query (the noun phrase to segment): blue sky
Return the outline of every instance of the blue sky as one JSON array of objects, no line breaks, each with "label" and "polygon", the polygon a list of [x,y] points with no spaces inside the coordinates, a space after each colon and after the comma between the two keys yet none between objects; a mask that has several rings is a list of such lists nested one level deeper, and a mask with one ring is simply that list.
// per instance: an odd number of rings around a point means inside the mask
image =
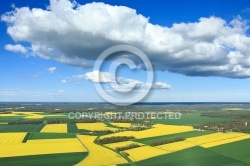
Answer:
[{"label": "blue sky", "polygon": [[[96,91],[91,73],[94,69],[87,64],[93,64],[100,51],[116,44],[127,44],[135,46],[145,52],[149,57],[155,69],[155,82],[162,83],[156,89],[152,89],[144,101],[158,102],[246,102],[250,102],[250,53],[249,46],[250,40],[249,36],[250,2],[246,0],[232,1],[218,1],[212,0],[201,2],[197,0],[159,1],[143,1],[143,3],[132,0],[120,1],[115,0],[105,1],[101,4],[91,3],[94,1],[87,1],[77,0],[78,7],[89,3],[89,6],[78,10],[86,14],[81,16],[76,11],[77,5],[69,11],[61,9],[67,8],[67,0],[53,1],[54,7],[51,13],[42,23],[37,19],[33,20],[30,16],[35,13],[30,11],[17,12],[13,16],[16,20],[11,22],[11,17],[5,13],[14,10],[13,5],[18,9],[23,7],[38,8],[42,11],[46,11],[46,6],[51,5],[49,0],[27,1],[16,1],[0,2],[0,11],[2,18],[0,25],[0,101],[22,101],[99,102],[103,100]],[[143,84],[145,80],[145,70],[139,70],[132,73],[127,67],[123,67],[118,76],[128,79],[136,80]],[[107,22],[103,21],[96,13],[97,7],[100,15],[104,15],[108,8],[111,12]],[[92,43],[92,46],[81,45],[74,47],[73,42]],[[61,20],[62,24],[53,24],[53,18]],[[22,26],[29,27],[30,32],[23,31]],[[11,26],[17,28],[7,33]],[[114,14],[116,9],[114,6],[118,6],[118,13]],[[80,64],[81,59],[86,64]],[[119,7],[126,5],[126,9]],[[48,52],[50,47],[54,51]],[[90,23],[87,17],[92,18]],[[201,46],[205,52],[200,51]],[[160,43],[159,49],[157,43]],[[108,38],[105,34],[109,34]]]}]

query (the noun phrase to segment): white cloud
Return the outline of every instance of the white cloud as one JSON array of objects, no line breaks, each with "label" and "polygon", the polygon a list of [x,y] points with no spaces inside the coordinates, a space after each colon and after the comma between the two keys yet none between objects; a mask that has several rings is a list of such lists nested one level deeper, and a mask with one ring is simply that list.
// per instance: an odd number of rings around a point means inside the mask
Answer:
[{"label": "white cloud", "polygon": [[66,91],[64,90],[59,90],[55,93],[64,93]]},{"label": "white cloud", "polygon": [[14,45],[8,44],[6,46],[5,44],[5,49],[9,51],[13,51],[11,52],[26,54],[27,53],[27,49],[23,46],[19,44]]},{"label": "white cloud", "polygon": [[[121,91],[122,91],[123,88],[124,90],[125,91],[134,87],[136,89],[145,88],[151,85],[148,84],[137,80],[120,77],[115,77],[115,75],[111,73],[107,72],[103,72],[95,70],[96,71],[89,72],[83,75],[77,75],[72,77],[73,79],[78,80],[82,80],[84,79],[90,81],[94,83],[110,83],[114,85],[113,88],[118,90]],[[169,84],[161,82],[157,82],[152,84],[151,89],[170,89],[171,87]],[[116,85],[115,83],[117,82],[118,84]]]},{"label": "white cloud", "polygon": [[57,69],[56,67],[51,67],[47,69],[50,73],[54,73]]},{"label": "white cloud", "polygon": [[156,82],[152,85],[152,89],[171,89],[171,85],[170,85],[166,83],[160,82]]},{"label": "white cloud", "polygon": [[61,79],[61,83],[67,83],[67,80],[63,79],[62,81]]},{"label": "white cloud", "polygon": [[96,70],[92,72],[89,72],[83,75],[84,76],[80,75],[76,76],[79,78],[83,77],[85,79],[90,81],[94,83],[110,83],[115,81],[115,76],[113,74],[106,72],[101,72]]},{"label": "white cloud", "polygon": [[30,43],[33,54],[43,58],[52,59],[68,65],[80,67],[90,67],[102,51],[117,44],[129,44],[138,47],[148,55],[154,66],[155,70],[167,70],[171,72],[179,73],[192,76],[217,76],[235,78],[241,78],[250,77],[250,38],[247,34],[248,26],[247,22],[238,17],[229,22],[219,17],[200,18],[197,22],[185,23],[175,23],[169,27],[151,24],[148,18],[136,13],[136,10],[122,6],[113,6],[102,3],[90,3],[82,5],[66,0],[50,0],[50,6],[46,9],[35,8],[31,9],[26,7],[16,8],[14,12],[3,15],[2,20],[8,23],[7,33],[16,41],[25,41]]}]

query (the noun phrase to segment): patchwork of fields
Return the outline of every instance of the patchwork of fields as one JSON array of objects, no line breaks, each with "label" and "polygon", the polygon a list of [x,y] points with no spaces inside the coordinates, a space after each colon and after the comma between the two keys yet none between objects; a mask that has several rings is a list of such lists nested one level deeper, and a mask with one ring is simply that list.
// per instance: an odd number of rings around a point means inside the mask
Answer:
[{"label": "patchwork of fields", "polygon": [[190,126],[182,126],[168,125],[160,124],[156,124],[151,128],[146,130],[138,131],[128,131],[120,132],[103,136],[101,138],[113,136],[133,136],[138,139],[143,138],[159,136],[163,135],[179,133],[184,132],[191,131],[195,130]]},{"label": "patchwork of fields", "polygon": [[[175,152],[190,148],[192,147],[199,146],[206,148],[208,148],[233,142],[248,139],[250,138],[250,134],[234,133],[213,133],[215,134],[210,134],[202,136],[195,137],[189,138],[185,140],[180,142],[176,142],[162,145],[152,147],[147,145],[137,148],[124,151],[129,154],[129,158],[133,161],[137,162],[138,161],[145,160],[146,158],[150,158],[159,155],[154,155],[159,153],[159,150],[161,150],[161,154],[166,154]],[[141,151],[149,156],[145,158],[146,155],[139,155],[140,153]]]},{"label": "patchwork of fields", "polygon": [[[10,121],[18,119],[21,121],[25,119],[43,119],[47,117],[58,116],[40,112],[14,112],[6,114],[0,114],[0,165],[23,165],[32,165],[31,163],[35,161],[43,162],[48,164],[57,165],[62,160],[68,165],[88,165],[92,166],[105,165],[168,165],[179,166],[187,163],[195,165],[206,165],[203,161],[208,161],[212,163],[215,159],[220,164],[231,165],[250,165],[250,153],[246,149],[250,143],[250,134],[231,132],[226,133],[211,131],[196,131],[192,126],[160,124],[154,124],[151,128],[138,131],[128,130],[135,124],[127,123],[104,123],[100,122],[92,123],[72,123],[42,124],[8,124],[8,118]],[[126,137],[132,136],[132,139],[100,145],[95,142],[97,138],[103,139],[113,137]],[[178,137],[184,138],[182,141],[174,142],[153,146],[152,143],[164,140],[171,140]],[[117,152],[117,148],[128,146],[135,143],[138,147],[134,147]],[[95,131],[108,131],[113,133],[102,133],[99,135],[91,135]],[[88,131],[90,135],[83,135],[80,131]],[[46,156],[55,157],[56,160],[46,159]],[[181,155],[182,161],[179,160]]]}]

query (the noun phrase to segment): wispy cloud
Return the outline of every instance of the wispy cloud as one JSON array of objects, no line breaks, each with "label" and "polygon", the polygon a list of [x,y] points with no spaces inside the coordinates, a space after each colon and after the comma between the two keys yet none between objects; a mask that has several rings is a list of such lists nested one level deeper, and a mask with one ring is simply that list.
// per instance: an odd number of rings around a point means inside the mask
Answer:
[{"label": "wispy cloud", "polygon": [[56,67],[51,67],[47,69],[50,73],[54,73],[57,69]]},{"label": "wispy cloud", "polygon": [[68,80],[73,80],[77,81],[82,80],[87,80],[93,83],[102,83],[104,84],[109,83],[114,85],[113,88],[116,89],[117,87],[121,92],[123,88],[125,92],[128,89],[134,88],[137,89],[141,89],[151,87],[151,89],[167,89],[165,90],[171,89],[171,85],[163,82],[156,82],[152,84],[153,85],[144,82],[133,79],[130,79],[122,77],[117,77],[113,74],[108,72],[103,72],[95,70],[95,71],[85,73],[85,74],[80,75],[76,75],[65,79],[65,81]]},{"label": "wispy cloud", "polygon": [[14,45],[8,44],[6,46],[5,44],[5,49],[9,51],[13,51],[11,52],[26,54],[28,52],[26,48],[23,46],[19,44]]},{"label": "wispy cloud", "polygon": [[68,80],[65,79],[61,80],[61,83],[67,83],[67,81]]},{"label": "wispy cloud", "polygon": [[64,90],[60,90],[56,91],[56,93],[64,93],[66,91]]}]

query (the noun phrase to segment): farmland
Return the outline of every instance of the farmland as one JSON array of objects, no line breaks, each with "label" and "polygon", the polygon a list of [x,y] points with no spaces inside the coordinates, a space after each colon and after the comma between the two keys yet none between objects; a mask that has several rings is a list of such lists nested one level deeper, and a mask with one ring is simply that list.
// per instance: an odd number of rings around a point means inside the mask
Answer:
[{"label": "farmland", "polygon": [[19,132],[21,133],[0,133],[0,144],[9,144],[18,143],[22,143],[23,140],[27,133],[23,133]]},{"label": "farmland", "polygon": [[161,149],[149,146],[144,146],[137,148],[124,151],[129,154],[129,158],[134,162],[135,162],[149,158],[150,158],[161,155],[166,154],[166,151],[165,151]]},{"label": "farmland", "polygon": [[[58,165],[62,166],[79,165],[89,165],[93,166],[104,165],[158,165],[189,166],[204,165],[250,165],[250,156],[248,148],[250,139],[248,132],[241,132],[234,131],[235,125],[242,125],[237,129],[244,129],[244,131],[248,131],[248,126],[244,126],[248,120],[248,109],[231,108],[227,109],[223,106],[219,111],[194,111],[194,106],[188,110],[183,108],[183,119],[176,120],[170,119],[160,119],[154,118],[150,119],[118,120],[89,119],[71,120],[67,118],[67,113],[62,111],[54,112],[55,108],[51,107],[53,112],[45,111],[9,111],[0,113],[0,148],[5,150],[0,152],[0,165],[9,165],[13,166],[22,165],[26,166],[33,165],[37,162],[37,165]],[[125,111],[120,107],[111,107],[107,113],[101,113],[113,116],[117,114],[113,109],[120,111]],[[220,125],[227,125],[232,124],[231,130],[224,130]],[[155,108],[152,106],[148,106],[146,110]],[[131,108],[141,109],[141,107],[135,106]],[[177,108],[170,106],[171,111]],[[106,138],[106,141],[99,141]],[[242,113],[244,117],[239,116]],[[233,119],[233,123],[229,122]]]},{"label": "farmland", "polygon": [[170,120],[172,119],[165,121],[167,120],[157,119],[153,121],[156,123],[164,124],[181,125],[196,125],[205,123],[214,122],[227,121],[231,119],[229,118],[218,117],[212,118],[203,116],[202,117],[200,113],[191,113],[193,114],[188,114],[182,115],[182,120],[180,121]]},{"label": "farmland", "polygon": [[73,133],[45,133],[35,132],[30,136],[29,140],[44,139],[56,139],[71,138],[76,138],[76,135]]},{"label": "farmland", "polygon": [[56,133],[67,133],[67,124],[47,124],[47,125],[43,127],[43,129],[39,132],[43,132]]},{"label": "farmland", "polygon": [[191,131],[195,130],[190,126],[177,126],[171,125],[155,124],[157,125],[153,125],[153,127],[147,130],[137,131],[128,131],[120,132],[104,136],[102,137],[119,136],[131,136],[131,135],[138,139],[143,138],[159,136],[163,135],[179,133],[184,132]]},{"label": "farmland", "polygon": [[45,139],[33,140],[29,140],[25,143],[20,143],[16,144],[10,143],[3,144],[2,143],[1,148],[5,149],[5,151],[0,151],[0,158],[8,157],[21,156],[37,155],[46,154],[68,153],[77,152],[86,152],[86,150],[81,144],[78,140],[77,138],[66,138],[64,139]]},{"label": "farmland", "polygon": [[180,166],[200,166],[200,165],[204,166],[219,165],[217,166],[224,165],[228,165],[239,166],[248,165],[242,161],[217,153],[214,152],[203,148],[198,146],[195,147],[189,148],[174,153],[166,154],[140,161],[141,162],[136,162],[136,165],[141,166],[154,166],[152,165],[159,166],[163,165]]},{"label": "farmland", "polygon": [[102,130],[113,130],[111,131],[116,130],[118,129],[116,128],[109,127],[103,123],[78,123],[76,124],[78,129],[91,130],[89,131]]},{"label": "farmland", "polygon": [[185,132],[174,134],[163,135],[161,136],[153,137],[138,139],[134,140],[137,142],[149,145],[150,144],[154,142],[166,139],[172,139],[177,137],[188,138],[198,136],[209,134],[213,133],[213,131],[205,131],[201,132],[197,131],[187,131],[189,132]]},{"label": "farmland", "polygon": [[14,125],[0,124],[0,132],[31,132],[35,131],[39,132],[44,125],[40,124],[28,124]]},{"label": "farmland", "polygon": [[248,150],[250,142],[250,139],[246,139],[244,140],[235,142],[227,144],[216,146],[208,149],[215,152],[220,153],[222,154],[238,160],[243,161],[249,164],[250,162],[250,151]]},{"label": "farmland", "polygon": [[68,166],[77,164],[79,162],[86,157],[88,153],[86,152],[76,152],[72,153],[68,153],[54,154],[34,155],[17,157],[9,157],[0,159],[0,165],[3,166],[18,166],[22,165],[27,166],[33,166],[35,162],[36,164],[34,165],[39,166],[49,165],[58,166]]},{"label": "farmland", "polygon": [[131,126],[131,123],[109,123],[114,126],[123,128],[127,128]]},{"label": "farmland", "polygon": [[85,145],[88,150],[89,150],[90,154],[87,158],[78,164],[78,165],[89,166],[95,165],[97,161],[103,165],[112,165],[126,163],[128,162],[122,157],[114,152],[99,145],[94,144],[95,136],[78,136],[78,137],[82,143],[83,144]]},{"label": "farmland", "polygon": [[[116,143],[105,144],[106,147],[112,148],[110,149],[115,149],[116,147],[120,147],[125,146],[130,144],[134,144],[137,142],[131,141],[125,141]],[[143,145],[145,144],[138,143],[136,144]]]}]

